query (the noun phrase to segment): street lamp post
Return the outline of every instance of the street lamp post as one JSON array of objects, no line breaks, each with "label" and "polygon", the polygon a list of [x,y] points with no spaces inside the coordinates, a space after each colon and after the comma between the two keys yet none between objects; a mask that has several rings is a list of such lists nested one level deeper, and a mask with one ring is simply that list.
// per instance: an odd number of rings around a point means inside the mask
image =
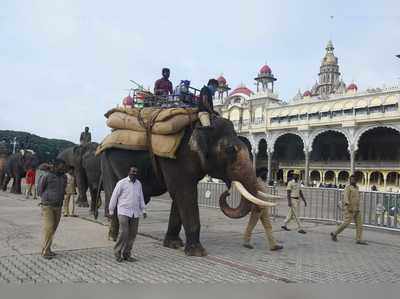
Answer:
[{"label": "street lamp post", "polygon": [[13,139],[13,142],[11,143],[13,146],[13,154],[15,154],[16,147],[17,143],[16,138],[15,136]]}]

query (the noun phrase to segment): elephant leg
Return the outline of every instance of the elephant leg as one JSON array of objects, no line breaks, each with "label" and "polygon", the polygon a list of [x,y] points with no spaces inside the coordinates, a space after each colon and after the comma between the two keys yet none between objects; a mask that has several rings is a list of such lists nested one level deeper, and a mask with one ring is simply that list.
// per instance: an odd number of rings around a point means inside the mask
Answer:
[{"label": "elephant leg", "polygon": [[199,209],[197,201],[197,185],[189,186],[189,188],[183,192],[182,196],[179,196],[180,200],[178,200],[178,207],[184,229],[185,229],[186,242],[185,247],[185,254],[189,256],[206,256],[207,254],[206,250],[203,247],[200,242],[200,224]]},{"label": "elephant leg", "polygon": [[7,187],[9,183],[11,178],[7,175],[5,175],[5,177],[3,181],[2,189],[3,191],[7,191]]},{"label": "elephant leg", "polygon": [[190,182],[182,182],[182,184],[179,184],[179,191],[171,194],[174,201],[176,202],[179,213],[185,232],[186,239],[185,248],[185,254],[189,256],[206,256],[207,254],[206,250],[203,247],[200,242],[200,223],[199,210],[197,200],[197,184]]},{"label": "elephant leg", "polygon": [[16,178],[14,177],[12,177],[12,183],[10,191],[10,193],[14,193],[14,195],[17,191],[17,185]]},{"label": "elephant leg", "polygon": [[90,211],[93,213],[95,210],[96,203],[97,189],[92,189],[94,188],[89,187],[91,200],[90,201]]},{"label": "elephant leg", "polygon": [[21,186],[22,180],[23,179],[19,176],[18,175],[15,179],[15,193],[18,194],[22,194]]},{"label": "elephant leg", "polygon": [[89,207],[89,206],[86,193],[88,189],[88,185],[86,179],[86,178],[83,172],[84,170],[81,168],[79,168],[75,170],[75,174],[77,186],[78,187],[79,195],[77,201],[78,206],[81,207]]},{"label": "elephant leg", "polygon": [[3,188],[3,184],[5,179],[5,176],[3,172],[0,172],[0,187]]},{"label": "elephant leg", "polygon": [[181,230],[182,224],[182,223],[176,203],[172,201],[170,214],[168,228],[166,235],[163,242],[163,246],[168,247],[173,249],[177,249],[184,246],[183,242],[179,235]]}]

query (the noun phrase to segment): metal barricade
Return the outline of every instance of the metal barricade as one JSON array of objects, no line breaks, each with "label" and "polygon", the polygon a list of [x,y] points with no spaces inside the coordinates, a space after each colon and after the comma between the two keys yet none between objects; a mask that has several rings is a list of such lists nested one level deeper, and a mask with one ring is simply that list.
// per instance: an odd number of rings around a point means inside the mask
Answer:
[{"label": "metal barricade", "polygon": [[[198,204],[200,207],[215,208],[219,208],[219,198],[222,193],[228,189],[224,183],[208,182],[200,182],[198,185]],[[234,189],[230,191],[230,195],[227,199],[227,203],[232,207],[236,207],[239,205],[241,197],[240,193]],[[267,187],[268,193],[276,195],[278,191],[273,187]],[[271,209],[271,213],[273,217],[278,216],[278,209],[279,208],[275,207]]]},{"label": "metal barricade", "polygon": [[[400,231],[400,194],[371,191],[360,191],[361,200],[360,209],[364,225],[389,230]],[[301,187],[301,189],[307,202],[307,208],[301,203],[300,213],[299,218],[306,220],[337,222],[343,221],[343,199],[344,193],[343,189]],[[219,197],[227,189],[224,183],[206,182],[201,182],[198,186],[198,203],[200,207],[219,208]],[[273,217],[285,217],[287,212],[286,192],[285,188],[273,187],[268,186],[267,189],[269,194],[281,195],[283,199],[278,206],[271,209],[271,213]],[[240,202],[240,195],[237,190],[231,190],[231,194],[227,199],[228,204],[232,207],[237,207]]]}]

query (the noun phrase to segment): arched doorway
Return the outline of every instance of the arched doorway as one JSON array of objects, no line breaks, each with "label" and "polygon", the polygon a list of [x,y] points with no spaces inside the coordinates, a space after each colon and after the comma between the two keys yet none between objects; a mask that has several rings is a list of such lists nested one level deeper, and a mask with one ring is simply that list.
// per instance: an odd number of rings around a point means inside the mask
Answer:
[{"label": "arched doorway", "polygon": [[324,181],[325,185],[329,185],[331,188],[334,184],[335,186],[335,173],[333,171],[329,170],[330,171],[326,171],[324,175]]},{"label": "arched doorway", "polygon": [[310,179],[311,183],[313,186],[314,187],[318,187],[321,182],[321,176],[319,171],[315,170],[311,171],[310,175]]},{"label": "arched doorway", "polygon": [[357,184],[361,185],[365,185],[366,181],[365,183],[366,179],[363,173],[364,172],[359,171],[355,171],[354,175],[355,175],[356,180]]},{"label": "arched doorway", "polygon": [[316,136],[313,142],[312,150],[310,158],[311,161],[323,161],[325,162],[330,161],[330,165],[334,161],[350,161],[350,156],[348,150],[348,144],[345,134],[335,131],[325,131]]},{"label": "arched doorway", "polygon": [[259,141],[258,146],[258,151],[256,157],[256,168],[258,169],[263,168],[267,168],[268,170],[268,157],[267,148],[268,150],[267,141],[263,138]]},{"label": "arched doorway", "polygon": [[304,167],[304,160],[305,158],[303,150],[304,147],[302,139],[297,135],[291,133],[287,133],[279,137],[276,141],[274,147],[274,152],[272,158],[274,164],[281,169],[289,171],[295,169],[292,167]]},{"label": "arched doorway", "polygon": [[390,172],[387,174],[386,185],[389,186],[396,186],[398,185],[399,177],[399,173],[395,172]]},{"label": "arched doorway", "polygon": [[378,171],[375,171],[370,174],[369,180],[369,184],[371,187],[371,189],[373,185],[374,186],[382,188],[384,185],[384,177],[382,173]]},{"label": "arched doorway", "polygon": [[363,133],[359,139],[358,144],[358,150],[356,156],[357,161],[367,162],[371,163],[372,168],[374,163],[400,161],[400,133],[394,129],[385,127],[378,127],[367,131]]},{"label": "arched doorway", "polygon": [[349,181],[349,172],[345,171],[340,171],[338,175],[338,184],[341,185],[347,185]]},{"label": "arched doorway", "polygon": [[386,183],[387,191],[398,191],[399,185],[399,173],[395,172],[389,172],[387,175],[386,179]]}]

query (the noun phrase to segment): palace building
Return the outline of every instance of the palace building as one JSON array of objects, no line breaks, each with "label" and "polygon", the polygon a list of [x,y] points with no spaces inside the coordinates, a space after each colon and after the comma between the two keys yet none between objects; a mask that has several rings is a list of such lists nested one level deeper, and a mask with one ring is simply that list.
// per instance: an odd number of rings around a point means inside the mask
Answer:
[{"label": "palace building", "polygon": [[256,86],[254,91],[243,85],[231,90],[223,76],[218,77],[220,86],[214,101],[215,108],[222,116],[231,120],[237,132],[249,145],[255,158],[257,168],[264,167],[268,169],[268,179],[284,183],[290,178],[292,170],[301,170],[303,182],[307,185],[338,185],[347,183],[350,174],[354,172],[363,190],[370,190],[373,185],[380,191],[400,191],[400,114],[399,110],[400,86],[388,87],[360,90],[354,82],[347,85],[341,78],[338,59],[334,54],[334,46],[329,40],[318,74],[318,80],[312,88],[302,93],[300,92],[288,103],[280,99],[273,89],[277,79],[268,65],[262,66],[255,78]]}]

